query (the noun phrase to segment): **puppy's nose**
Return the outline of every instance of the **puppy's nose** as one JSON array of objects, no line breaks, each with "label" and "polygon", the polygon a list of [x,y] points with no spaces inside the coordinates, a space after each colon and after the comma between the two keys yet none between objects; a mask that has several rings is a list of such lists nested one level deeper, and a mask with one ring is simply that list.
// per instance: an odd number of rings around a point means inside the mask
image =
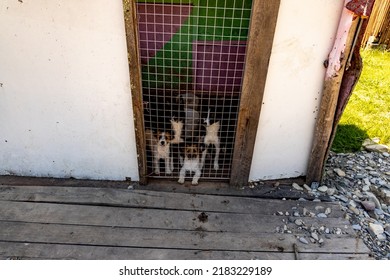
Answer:
[{"label": "puppy's nose", "polygon": [[166,143],[167,142],[163,140],[159,142],[162,144],[160,145],[164,146]]}]

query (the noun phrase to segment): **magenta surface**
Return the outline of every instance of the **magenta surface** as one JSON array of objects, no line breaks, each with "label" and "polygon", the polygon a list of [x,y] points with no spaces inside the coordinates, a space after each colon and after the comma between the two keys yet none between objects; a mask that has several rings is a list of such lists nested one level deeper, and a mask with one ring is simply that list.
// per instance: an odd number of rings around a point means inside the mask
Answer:
[{"label": "magenta surface", "polygon": [[188,18],[191,12],[192,6],[188,5],[168,4],[155,4],[137,3],[138,18],[141,58],[142,64],[146,64],[150,58],[154,57],[159,50],[163,49],[164,45],[169,42],[175,33],[179,31],[180,28]]},{"label": "magenta surface", "polygon": [[194,88],[200,91],[217,92],[236,93],[240,93],[243,77],[246,48],[246,41],[197,41],[193,43],[193,57],[194,79]]}]

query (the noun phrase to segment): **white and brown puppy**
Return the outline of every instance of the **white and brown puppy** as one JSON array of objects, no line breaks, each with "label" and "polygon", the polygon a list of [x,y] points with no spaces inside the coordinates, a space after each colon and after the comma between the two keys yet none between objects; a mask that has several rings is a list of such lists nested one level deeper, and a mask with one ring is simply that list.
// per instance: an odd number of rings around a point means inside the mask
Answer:
[{"label": "white and brown puppy", "polygon": [[184,160],[182,160],[182,166],[180,171],[178,183],[183,184],[185,181],[185,176],[187,171],[189,171],[191,175],[194,171],[194,176],[192,180],[192,185],[198,185],[198,182],[200,178],[204,160],[205,154],[206,156],[205,150],[202,151],[201,145],[197,144],[186,144],[184,148]]},{"label": "white and brown puppy", "polygon": [[154,173],[159,176],[160,172],[160,162],[159,164],[160,159],[165,159],[165,173],[169,175],[172,174],[174,168],[173,163],[172,156],[171,158],[170,152],[171,136],[169,132],[162,132],[158,131],[155,135],[152,130],[148,129],[145,132],[146,143],[152,152],[153,160]]},{"label": "white and brown puppy", "polygon": [[182,137],[183,126],[184,126],[183,122],[174,118],[170,119],[171,125],[173,131],[174,137],[171,141],[172,144],[179,144],[184,142],[183,138]]},{"label": "white and brown puppy", "polygon": [[209,108],[207,117],[204,121],[206,124],[206,134],[203,141],[206,146],[206,151],[207,153],[207,148],[212,144],[215,148],[214,164],[213,165],[215,171],[219,170],[219,164],[220,144],[219,132],[220,128],[220,123],[219,121],[215,122],[212,124],[210,124],[210,110]]}]

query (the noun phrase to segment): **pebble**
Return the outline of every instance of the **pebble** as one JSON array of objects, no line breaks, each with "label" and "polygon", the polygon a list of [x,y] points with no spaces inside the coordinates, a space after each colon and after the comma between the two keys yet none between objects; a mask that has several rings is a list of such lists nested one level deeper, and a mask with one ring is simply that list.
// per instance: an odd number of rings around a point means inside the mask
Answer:
[{"label": "pebble", "polygon": [[308,240],[303,237],[299,237],[299,241],[304,244],[309,244],[309,242],[307,241]]},{"label": "pebble", "polygon": [[374,202],[372,201],[362,201],[361,203],[365,210],[369,211],[373,211],[374,210],[376,206]]},{"label": "pebble", "polygon": [[301,191],[305,190],[296,183],[293,183],[292,186],[294,189]]},{"label": "pebble", "polygon": [[369,151],[382,153],[387,152],[389,151],[389,147],[385,145],[381,144],[372,144],[374,145],[369,145],[365,146],[365,149]]},{"label": "pebble", "polygon": [[325,193],[328,189],[328,187],[324,185],[324,186],[319,187],[318,190],[319,191]]},{"label": "pebble", "polygon": [[317,233],[313,232],[312,231],[311,236],[315,241],[318,241],[319,239],[319,237]]},{"label": "pebble", "polygon": [[348,204],[348,206],[355,207],[356,209],[357,205],[356,202],[354,200],[350,200]]},{"label": "pebble", "polygon": [[369,223],[369,230],[373,236],[379,236],[383,234],[384,232],[384,227],[383,229],[382,225],[374,223]]},{"label": "pebble", "polygon": [[314,190],[318,188],[319,187],[319,183],[317,182],[312,182],[311,185],[311,189]]},{"label": "pebble", "polygon": [[327,194],[327,195],[331,196],[335,194],[336,193],[336,189],[334,188],[328,188],[326,192]]},{"label": "pebble", "polygon": [[377,197],[372,193],[370,192],[366,192],[366,196],[367,195],[369,200],[375,203],[376,208],[381,208],[381,204]]},{"label": "pebble", "polygon": [[316,217],[321,218],[327,218],[327,215],[324,213],[320,213],[316,215],[318,216]]},{"label": "pebble", "polygon": [[345,203],[348,202],[348,198],[344,197],[346,196],[340,195],[335,195],[336,198]]},{"label": "pebble", "polygon": [[346,175],[346,173],[342,170],[339,168],[335,168],[334,171],[337,175],[341,177],[345,177]]},{"label": "pebble", "polygon": [[348,206],[350,207],[348,207],[350,211],[351,211],[356,215],[360,215],[360,213],[359,209],[358,209],[355,207],[351,205]]},{"label": "pebble", "polygon": [[296,219],[294,222],[296,225],[301,226],[304,224],[302,220],[300,219]]},{"label": "pebble", "polygon": [[384,216],[384,211],[381,209],[377,209],[377,207],[374,211],[376,215],[381,217],[382,219]]},{"label": "pebble", "polygon": [[363,174],[359,174],[359,173],[355,175],[355,178],[358,179],[364,179],[365,177],[365,175]]},{"label": "pebble", "polygon": [[358,230],[358,231],[362,229],[363,228],[359,225],[357,224],[353,224],[355,225],[352,225],[352,227],[354,230]]}]

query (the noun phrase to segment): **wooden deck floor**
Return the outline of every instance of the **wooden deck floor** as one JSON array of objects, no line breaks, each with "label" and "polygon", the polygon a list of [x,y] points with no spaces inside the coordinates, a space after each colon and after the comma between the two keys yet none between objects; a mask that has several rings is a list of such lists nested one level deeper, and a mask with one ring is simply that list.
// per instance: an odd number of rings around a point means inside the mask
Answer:
[{"label": "wooden deck floor", "polygon": [[[14,186],[0,185],[0,259],[245,259],[369,259],[369,251],[362,241],[356,237],[348,221],[343,219],[343,213],[336,203],[267,199],[226,195],[178,193],[161,191],[119,188],[52,186]],[[296,239],[303,236],[309,241],[308,234],[293,223],[292,217],[276,215],[277,211],[291,214],[295,211],[303,212],[303,208],[316,213],[323,212],[327,207],[332,210],[327,218],[301,217],[305,224],[316,227],[324,226],[330,229],[341,228],[345,234],[330,234],[320,236],[324,239],[323,245],[311,243],[303,244]],[[292,233],[276,233],[275,229],[285,225]]]}]

